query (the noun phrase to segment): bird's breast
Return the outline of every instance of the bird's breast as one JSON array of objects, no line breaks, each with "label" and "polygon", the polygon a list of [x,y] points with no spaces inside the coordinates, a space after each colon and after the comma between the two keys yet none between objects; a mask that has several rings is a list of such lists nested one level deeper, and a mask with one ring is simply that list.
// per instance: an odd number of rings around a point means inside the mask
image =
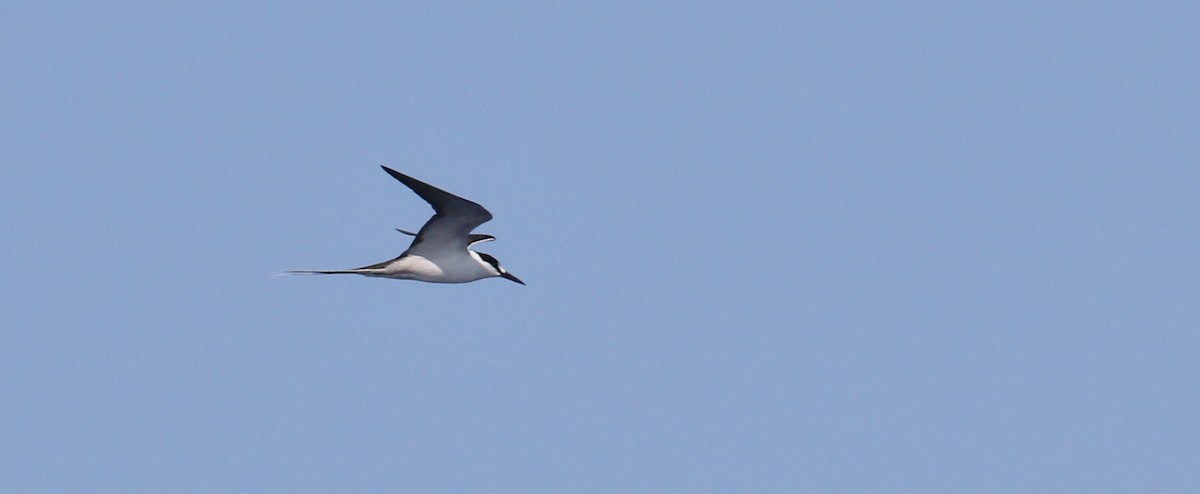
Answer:
[{"label": "bird's breast", "polygon": [[407,255],[400,258],[385,268],[385,276],[406,279],[412,279],[429,282],[446,283],[464,283],[474,281],[491,276],[487,270],[465,252],[461,255],[448,256],[433,258],[416,255]]}]

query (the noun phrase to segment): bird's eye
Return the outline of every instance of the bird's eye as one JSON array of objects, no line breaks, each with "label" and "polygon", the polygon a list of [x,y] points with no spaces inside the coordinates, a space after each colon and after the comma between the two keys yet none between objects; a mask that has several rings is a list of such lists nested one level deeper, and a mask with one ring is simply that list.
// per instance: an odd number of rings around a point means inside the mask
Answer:
[{"label": "bird's eye", "polygon": [[480,252],[478,254],[480,257],[482,259],[494,268],[497,272],[502,273],[506,272],[501,268],[497,259],[490,255],[485,253]]}]

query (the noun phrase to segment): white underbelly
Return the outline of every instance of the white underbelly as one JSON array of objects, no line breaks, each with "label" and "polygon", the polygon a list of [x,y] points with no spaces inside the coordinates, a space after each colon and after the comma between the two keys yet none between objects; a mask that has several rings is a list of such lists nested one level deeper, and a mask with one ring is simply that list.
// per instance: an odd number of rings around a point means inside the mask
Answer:
[{"label": "white underbelly", "polygon": [[468,255],[456,256],[442,259],[432,260],[416,255],[407,255],[397,260],[383,269],[379,276],[403,279],[412,279],[429,282],[444,283],[464,283],[474,281],[492,276],[481,264]]}]

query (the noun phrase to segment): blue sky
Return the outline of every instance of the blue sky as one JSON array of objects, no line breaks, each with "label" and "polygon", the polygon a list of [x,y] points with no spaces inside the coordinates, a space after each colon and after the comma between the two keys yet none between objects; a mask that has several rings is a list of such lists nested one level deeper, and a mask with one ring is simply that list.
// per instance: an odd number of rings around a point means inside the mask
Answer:
[{"label": "blue sky", "polygon": [[[1200,119],[1199,8],[1185,2],[838,3],[561,2],[409,4],[130,3],[7,2],[0,10],[0,392],[0,487],[10,492],[1189,492],[1200,483],[1200,363]],[[287,269],[353,267],[391,258],[408,245],[392,228],[417,229],[432,211],[378,168],[382,163],[482,203],[496,216],[479,230],[499,237],[483,247],[529,286],[496,280],[449,286],[364,278],[271,276]]]}]

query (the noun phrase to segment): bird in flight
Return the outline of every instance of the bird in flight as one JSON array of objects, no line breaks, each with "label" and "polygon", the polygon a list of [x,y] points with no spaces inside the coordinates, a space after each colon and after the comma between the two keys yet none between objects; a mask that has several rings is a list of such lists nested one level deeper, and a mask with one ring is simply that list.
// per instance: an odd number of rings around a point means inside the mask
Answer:
[{"label": "bird in flight", "polygon": [[520,279],[505,270],[494,256],[471,250],[471,246],[496,239],[493,235],[470,233],[477,227],[493,218],[490,212],[477,203],[467,200],[383,166],[386,172],[412,190],[433,207],[435,213],[417,233],[396,229],[402,233],[415,236],[408,249],[394,259],[354,269],[332,270],[296,270],[287,272],[295,274],[356,274],[365,276],[415,280],[438,283],[466,283],[486,278],[499,277],[524,285]]}]

